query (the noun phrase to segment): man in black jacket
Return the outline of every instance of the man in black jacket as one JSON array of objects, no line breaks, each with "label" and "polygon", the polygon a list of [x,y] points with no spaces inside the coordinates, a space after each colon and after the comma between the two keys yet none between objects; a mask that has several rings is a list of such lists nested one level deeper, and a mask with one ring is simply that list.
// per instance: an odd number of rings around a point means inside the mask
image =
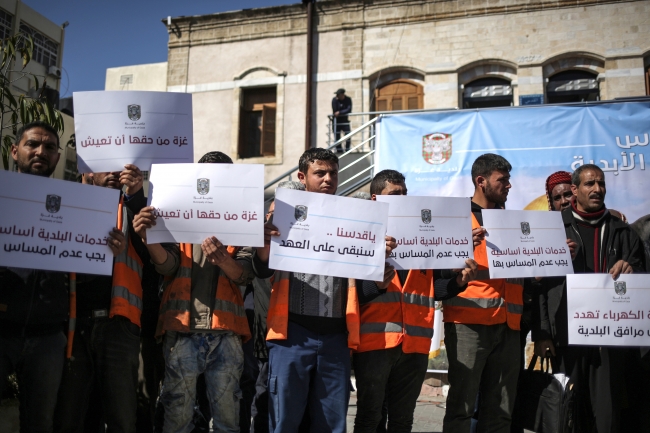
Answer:
[{"label": "man in black jacket", "polygon": [[[0,268],[0,396],[3,391],[7,376],[16,371],[19,387],[21,432],[51,432],[55,405],[64,365],[66,340],[63,323],[68,319],[68,273],[25,268]],[[21,127],[16,136],[16,144],[12,145],[11,153],[19,173],[48,177],[54,172],[59,159],[59,138],[55,129],[43,122],[32,122]],[[110,234],[109,245],[115,254],[120,250],[117,244],[124,243],[124,238],[119,231],[115,230]]]},{"label": "man in black jacket", "polygon": [[[334,120],[334,130],[337,142],[342,136],[349,134],[350,130],[350,123],[348,115],[352,110],[352,99],[345,95],[345,89],[341,89],[336,90],[336,95],[332,100],[332,109]],[[350,150],[351,143],[351,139],[346,139],[346,151]],[[341,144],[336,147],[338,153],[342,153],[343,151]]]},{"label": "man in black jacket", "polygon": [[[576,421],[581,428],[594,424],[597,432],[642,431],[639,414],[633,407],[641,401],[642,391],[638,383],[640,350],[618,347],[568,346],[568,330],[566,288],[566,278],[549,278],[541,281],[539,295],[535,299],[540,316],[533,329],[536,353],[543,356],[556,355],[556,369],[570,377],[578,377],[585,391],[581,404],[585,409],[584,415]],[[562,215],[567,237],[577,244],[573,253],[573,267],[575,273],[610,273],[615,280],[622,273],[644,273],[644,258],[643,247],[640,240],[627,224],[610,214],[604,203],[606,188],[604,172],[597,166],[588,164],[580,167],[573,173],[571,186],[574,196],[570,206],[562,211]]]}]

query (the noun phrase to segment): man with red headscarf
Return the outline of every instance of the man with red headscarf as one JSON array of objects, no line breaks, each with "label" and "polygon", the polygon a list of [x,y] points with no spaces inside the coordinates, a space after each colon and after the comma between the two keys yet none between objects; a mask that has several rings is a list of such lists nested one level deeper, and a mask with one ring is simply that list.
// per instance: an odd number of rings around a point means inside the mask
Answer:
[{"label": "man with red headscarf", "polygon": [[[546,194],[549,205],[549,210],[554,211],[560,211],[566,208],[570,207],[573,197],[573,193],[571,189],[572,175],[571,173],[564,171],[559,171],[550,175],[546,180]],[[620,219],[624,222],[627,222],[625,215],[613,209],[609,209],[609,212]]]}]

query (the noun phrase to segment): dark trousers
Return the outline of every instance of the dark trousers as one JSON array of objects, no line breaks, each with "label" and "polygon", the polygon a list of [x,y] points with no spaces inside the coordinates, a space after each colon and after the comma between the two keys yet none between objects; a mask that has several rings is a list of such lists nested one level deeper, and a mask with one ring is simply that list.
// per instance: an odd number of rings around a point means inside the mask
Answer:
[{"label": "dark trousers", "polygon": [[282,433],[293,433],[297,432],[306,408],[309,407],[311,433],[345,433],[347,412],[349,400],[350,352],[347,346],[347,333],[325,334],[318,334],[290,321],[288,325],[288,338],[284,340],[275,340],[266,342],[269,348],[269,380],[268,384],[269,396],[270,431]]},{"label": "dark trousers", "polygon": [[[242,345],[244,354],[244,361],[242,374],[240,380],[240,387],[242,395],[242,399],[240,405],[240,419],[239,424],[241,433],[249,432],[251,428],[252,405],[256,394],[256,384],[259,374],[259,370],[258,361],[253,352],[254,339],[252,338]],[[267,425],[268,427],[268,418]]]},{"label": "dark trousers", "polygon": [[255,386],[255,394],[251,410],[252,422],[250,432],[253,433],[268,433],[269,429],[268,390],[268,359],[258,359],[258,366],[259,372]]},{"label": "dark trousers", "polygon": [[357,353],[353,354],[353,359],[357,390],[357,410],[354,433],[375,433],[382,419],[382,409],[385,398],[387,404],[388,424],[387,429],[388,433],[410,432],[413,424],[413,415],[425,376],[428,363],[428,355],[417,353],[404,354],[401,345],[394,348]]},{"label": "dark trousers", "polygon": [[64,365],[66,338],[62,331],[49,335],[34,337],[17,337],[0,336],[0,396],[2,395],[7,378],[11,373],[16,372],[19,387],[20,417],[20,429],[22,433],[51,433],[53,429],[53,418],[59,386]]},{"label": "dark trousers", "polygon": [[[340,138],[346,135],[350,132],[350,125],[348,120],[344,121],[346,122],[341,123],[337,123],[335,129],[335,133],[336,141],[340,140]],[[351,140],[352,139],[348,138],[345,143],[346,147],[345,149],[346,151],[350,150],[351,144]],[[336,145],[337,152],[342,153],[343,151],[341,144]]]},{"label": "dark trousers", "polygon": [[145,432],[150,433],[154,430],[157,397],[160,391],[160,384],[164,376],[164,362],[161,343],[157,343],[155,337],[151,336],[142,336],[141,340],[140,355],[140,366],[138,372],[138,399],[137,422],[136,427],[138,432]]},{"label": "dark trousers", "polygon": [[471,417],[475,410],[477,395],[480,390],[478,432],[503,433],[510,433],[512,414],[520,366],[520,331],[511,330],[506,324],[490,325],[470,325],[445,323],[445,342],[449,363],[448,377],[450,386],[443,425],[443,433],[466,433],[470,431]]},{"label": "dark trousers", "polygon": [[65,366],[55,413],[55,432],[60,433],[68,433],[97,432],[105,422],[107,433],[134,433],[136,429],[137,395],[140,340],[140,328],[121,315],[108,319],[102,319],[91,321],[78,320],[75,336],[71,363]]}]

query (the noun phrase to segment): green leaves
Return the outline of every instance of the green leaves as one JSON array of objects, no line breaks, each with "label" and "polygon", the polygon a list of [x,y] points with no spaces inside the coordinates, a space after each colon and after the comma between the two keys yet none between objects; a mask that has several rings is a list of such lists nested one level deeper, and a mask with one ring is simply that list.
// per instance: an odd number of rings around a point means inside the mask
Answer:
[{"label": "green leaves", "polygon": [[[12,37],[2,40],[2,61],[0,65],[0,143],[3,166],[5,170],[9,168],[9,156],[11,152],[11,145],[15,143],[15,136],[20,126],[38,120],[51,124],[60,136],[64,129],[64,119],[60,112],[53,107],[46,99],[43,91],[46,87],[46,79],[40,80],[36,74],[25,72],[25,68],[32,58],[34,44],[31,36],[20,33]],[[17,81],[26,78],[34,81],[34,89],[29,93],[38,96],[33,97],[21,94],[16,95],[16,90],[12,91],[12,84]],[[11,69],[17,62],[20,57],[21,65],[20,70]]]}]

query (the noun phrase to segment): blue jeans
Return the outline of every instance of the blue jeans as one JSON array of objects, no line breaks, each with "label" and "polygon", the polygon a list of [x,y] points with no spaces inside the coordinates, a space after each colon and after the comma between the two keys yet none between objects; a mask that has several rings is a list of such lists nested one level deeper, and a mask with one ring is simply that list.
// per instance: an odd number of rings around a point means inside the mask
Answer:
[{"label": "blue jeans", "polygon": [[270,432],[293,433],[298,431],[305,409],[308,404],[310,419],[310,432],[315,433],[325,432],[338,433],[345,433],[350,389],[350,351],[347,346],[347,335],[343,333],[329,334],[314,333],[299,325],[289,321],[287,340],[275,340],[266,342],[269,349],[269,379],[268,386],[269,398]]},{"label": "blue jeans", "polygon": [[106,423],[106,433],[136,433],[137,394],[140,340],[140,328],[121,315],[108,319],[78,319],[76,328],[71,362],[64,368],[55,414],[55,433],[78,433],[103,430]]},{"label": "blue jeans", "polygon": [[165,376],[161,398],[165,411],[165,418],[163,428],[163,433],[190,433],[194,427],[192,421],[196,396],[196,387],[197,377],[202,373],[204,374],[213,423],[213,432],[239,432],[239,408],[241,396],[239,381],[243,368],[243,352],[241,338],[233,333],[188,333],[166,332],[164,342]]},{"label": "blue jeans", "polygon": [[0,336],[0,395],[2,395],[7,376],[15,371],[20,389],[19,397],[20,403],[20,416],[21,432],[36,433],[51,433],[53,429],[53,418],[59,386],[63,370],[65,355],[66,338],[62,331],[54,334],[35,337],[14,337]]}]

